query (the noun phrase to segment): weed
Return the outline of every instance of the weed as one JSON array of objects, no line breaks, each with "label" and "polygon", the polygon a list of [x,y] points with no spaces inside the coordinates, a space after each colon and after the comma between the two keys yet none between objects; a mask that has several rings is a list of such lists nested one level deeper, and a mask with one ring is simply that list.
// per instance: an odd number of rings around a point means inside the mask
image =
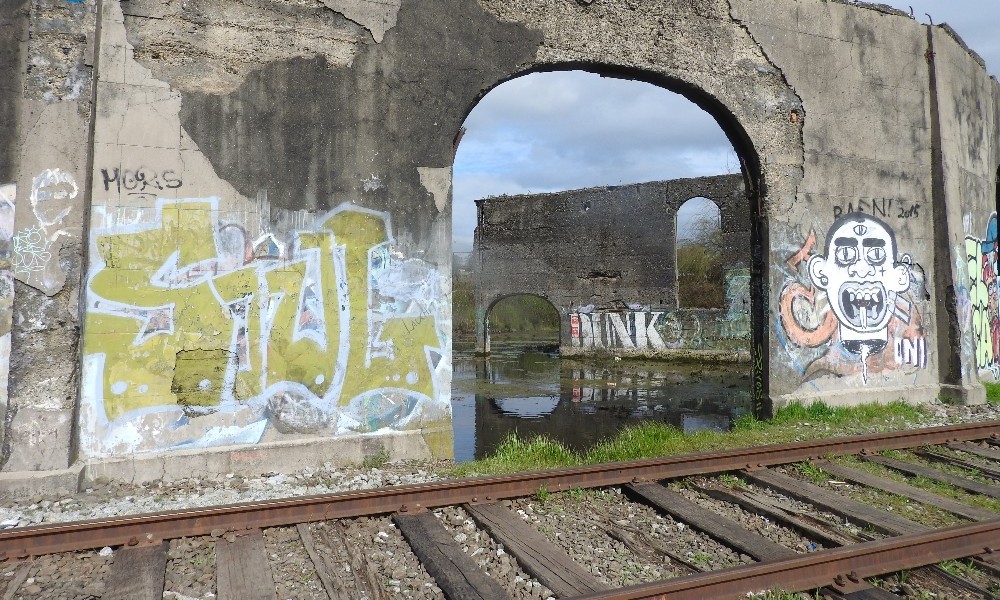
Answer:
[{"label": "weed", "polygon": [[692,554],[691,558],[693,563],[703,566],[708,566],[711,562],[712,556],[708,553],[699,551]]},{"label": "weed", "polygon": [[384,447],[378,453],[367,456],[363,459],[361,466],[366,469],[380,468],[384,466],[389,462],[390,456],[388,451]]},{"label": "weed", "polygon": [[199,553],[191,558],[191,563],[196,567],[200,568],[205,566],[210,563],[214,559],[213,555],[209,554],[205,554]]},{"label": "weed", "polygon": [[962,578],[978,573],[978,569],[973,564],[971,560],[965,559],[967,560],[955,560],[945,561],[938,564],[939,567],[954,576]]},{"label": "weed", "polygon": [[[765,592],[747,594],[747,597],[756,600],[801,600],[806,595],[798,593],[788,592],[780,590],[770,590]],[[814,598],[819,598],[818,591],[817,592]]]},{"label": "weed", "polygon": [[565,495],[569,498],[576,501],[581,501],[585,499],[587,495],[587,491],[579,487],[575,487],[566,492]]},{"label": "weed", "polygon": [[815,483],[825,483],[830,479],[824,471],[811,462],[804,462],[796,465],[796,469],[804,476]]},{"label": "weed", "polygon": [[543,504],[551,498],[551,494],[544,485],[541,485],[535,493],[535,497],[539,502]]},{"label": "weed", "polygon": [[747,483],[741,478],[728,473],[725,473],[718,476],[717,478],[719,482],[731,488],[744,489],[748,488]]}]

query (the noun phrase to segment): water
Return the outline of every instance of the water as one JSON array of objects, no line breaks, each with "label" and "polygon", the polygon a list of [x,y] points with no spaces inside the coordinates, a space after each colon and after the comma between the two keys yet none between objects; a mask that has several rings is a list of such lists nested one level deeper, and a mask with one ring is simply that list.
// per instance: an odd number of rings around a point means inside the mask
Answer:
[{"label": "water", "polygon": [[705,429],[728,430],[735,419],[751,412],[749,367],[737,365],[674,364],[667,362],[560,358],[556,351],[514,342],[494,342],[489,359],[475,357],[473,345],[456,342],[454,349],[454,369],[452,394],[456,461],[466,461],[489,455],[511,431],[523,438],[544,434],[577,451],[585,451],[600,441],[612,437],[626,425],[643,421],[658,421],[670,423],[686,431]]}]

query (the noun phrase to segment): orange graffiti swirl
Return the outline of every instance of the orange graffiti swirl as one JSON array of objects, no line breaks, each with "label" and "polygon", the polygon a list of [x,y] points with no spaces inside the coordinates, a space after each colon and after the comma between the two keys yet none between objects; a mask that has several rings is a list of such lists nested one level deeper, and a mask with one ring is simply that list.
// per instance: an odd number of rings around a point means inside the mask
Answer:
[{"label": "orange graffiti swirl", "polygon": [[786,285],[780,296],[780,317],[782,326],[786,332],[789,339],[798,346],[811,348],[820,346],[830,340],[838,328],[838,322],[835,314],[831,311],[827,311],[821,324],[815,329],[809,329],[801,325],[793,314],[793,303],[798,298],[802,298],[808,301],[811,307],[815,307],[815,288],[808,289],[800,283],[793,282]]}]

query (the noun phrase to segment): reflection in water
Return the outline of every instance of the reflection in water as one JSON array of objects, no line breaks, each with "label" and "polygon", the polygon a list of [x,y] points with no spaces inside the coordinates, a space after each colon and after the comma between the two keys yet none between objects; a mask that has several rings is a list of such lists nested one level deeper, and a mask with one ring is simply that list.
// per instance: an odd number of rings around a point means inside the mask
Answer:
[{"label": "reflection in water", "polygon": [[601,440],[611,437],[628,424],[650,420],[668,422],[686,431],[707,429],[727,430],[734,419],[750,412],[748,368],[736,366],[600,360],[561,359],[556,353],[537,351],[520,345],[495,343],[490,359],[476,358],[471,347],[455,346],[453,394],[456,461],[464,461],[490,454],[511,431],[523,438],[544,434],[575,450],[585,451]]}]

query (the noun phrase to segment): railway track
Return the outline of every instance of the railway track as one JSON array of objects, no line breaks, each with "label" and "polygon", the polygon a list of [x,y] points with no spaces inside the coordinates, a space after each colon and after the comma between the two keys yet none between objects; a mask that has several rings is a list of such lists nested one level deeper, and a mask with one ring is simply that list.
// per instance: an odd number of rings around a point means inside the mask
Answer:
[{"label": "railway track", "polygon": [[[571,468],[543,472],[432,483],[12,529],[0,531],[0,568],[11,576],[0,582],[0,599],[47,597],[162,598],[172,570],[184,562],[215,566],[201,575],[203,592],[222,598],[275,598],[289,576],[274,548],[292,544],[308,556],[309,597],[349,598],[442,597],[453,599],[539,597],[611,599],[736,597],[763,590],[818,591],[830,597],[898,599],[871,579],[910,570],[961,597],[996,597],[1000,590],[1000,487],[1000,422],[988,422]],[[571,522],[609,539],[648,570],[631,577],[609,577],[597,556],[591,565],[586,551],[559,538]],[[95,563],[74,591],[46,591],[43,585],[73,557]],[[408,555],[433,582],[414,592],[393,584]],[[561,492],[584,499],[553,521],[544,508],[546,499]],[[673,531],[697,536],[706,551],[684,552]],[[630,516],[644,510],[668,525],[637,528]],[[351,533],[366,519],[382,528],[373,539]],[[498,580],[513,571],[531,594],[517,592]],[[967,558],[961,575],[932,565]],[[900,499],[916,510],[903,515],[887,499]],[[472,534],[483,541],[474,553],[463,542]],[[92,550],[102,548],[114,555],[105,560]],[[612,494],[615,505],[602,504]]]}]

